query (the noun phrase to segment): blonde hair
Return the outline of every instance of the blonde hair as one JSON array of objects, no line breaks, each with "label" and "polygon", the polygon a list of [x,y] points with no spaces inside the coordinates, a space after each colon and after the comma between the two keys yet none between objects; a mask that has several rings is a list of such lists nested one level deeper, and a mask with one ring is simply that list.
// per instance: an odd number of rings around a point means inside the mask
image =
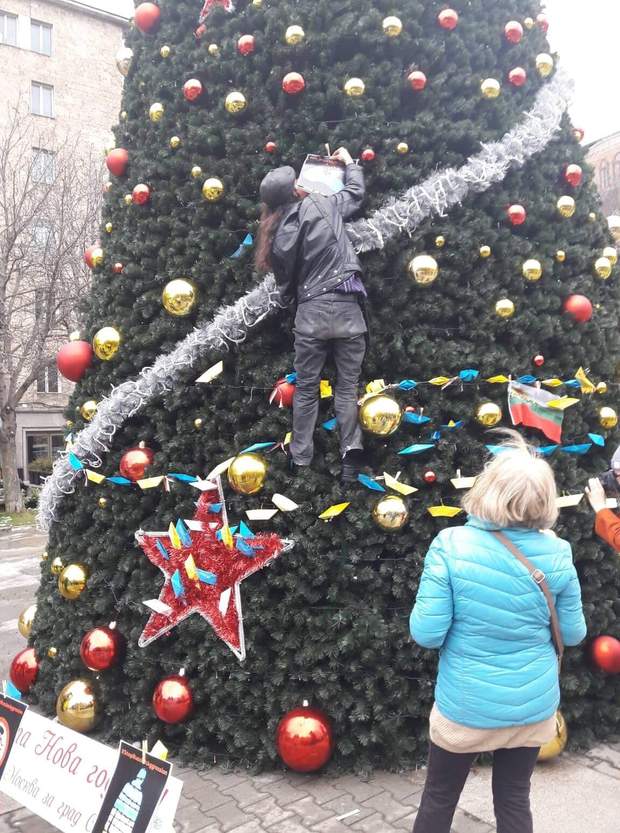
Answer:
[{"label": "blonde hair", "polygon": [[470,514],[501,527],[522,527],[538,529],[551,529],[557,520],[558,512],[556,501],[556,483],[551,467],[529,447],[521,435],[517,431],[501,430],[508,437],[499,445],[503,450],[489,461],[471,489],[462,500],[464,509]]}]

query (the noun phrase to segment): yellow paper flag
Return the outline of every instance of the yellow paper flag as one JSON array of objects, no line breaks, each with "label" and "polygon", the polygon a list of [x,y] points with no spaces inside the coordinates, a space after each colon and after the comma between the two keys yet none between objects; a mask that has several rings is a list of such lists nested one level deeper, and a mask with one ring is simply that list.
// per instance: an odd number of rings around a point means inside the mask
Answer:
[{"label": "yellow paper flag", "polygon": [[366,393],[376,394],[382,392],[386,387],[385,381],[382,379],[378,379],[370,382],[366,385]]},{"label": "yellow paper flag", "polygon": [[160,485],[164,478],[163,474],[162,476],[157,476],[136,481],[138,486],[143,490],[147,489],[154,488]]},{"label": "yellow paper flag", "polygon": [[194,559],[191,553],[187,558],[184,563],[184,567],[187,575],[190,580],[196,581],[198,580],[198,576]]},{"label": "yellow paper flag", "polygon": [[417,488],[401,482],[386,472],[384,472],[384,482],[387,487],[403,495],[409,495],[419,490]]},{"label": "yellow paper flag", "polygon": [[292,432],[288,432],[285,437],[284,440],[283,444],[286,446],[287,445],[289,445],[292,439]]},{"label": "yellow paper flag", "polygon": [[161,760],[166,761],[168,757],[168,750],[166,746],[158,739],[151,751],[151,755],[160,759]]},{"label": "yellow paper flag", "polygon": [[500,374],[499,375],[493,376],[487,379],[486,378],[486,382],[490,384],[504,384],[510,382],[509,378],[504,375]]},{"label": "yellow paper flag", "polygon": [[429,380],[429,384],[436,386],[445,386],[448,382],[453,381],[449,378],[444,376],[439,376]]},{"label": "yellow paper flag", "polygon": [[428,507],[428,512],[434,517],[445,517],[450,518],[454,517],[459,514],[463,511],[460,507],[449,506],[443,505]]},{"label": "yellow paper flag", "polygon": [[336,517],[346,510],[350,504],[350,502],[343,502],[345,503],[336,504],[331,506],[319,515],[319,519],[326,520],[330,520]]},{"label": "yellow paper flag", "polygon": [[542,384],[548,387],[552,387],[552,388],[561,386],[564,384],[563,381],[557,378],[552,378],[543,381]]},{"label": "yellow paper flag", "polygon": [[229,526],[227,524],[222,527],[221,532],[222,541],[228,548],[232,548],[234,544],[233,537]]},{"label": "yellow paper flag", "polygon": [[580,400],[566,396],[558,399],[553,400],[547,403],[547,407],[554,408],[563,411],[575,404],[579,403]]},{"label": "yellow paper flag", "polygon": [[588,378],[583,367],[580,367],[576,373],[575,372],[575,377],[580,383],[582,393],[586,394],[590,394],[595,393],[596,387]]},{"label": "yellow paper flag", "polygon": [[168,532],[173,548],[178,549],[182,549],[182,544],[178,533],[173,523],[170,523]]},{"label": "yellow paper flag", "polygon": [[329,381],[324,379],[320,381],[320,396],[323,400],[323,398],[329,398],[333,396],[333,391],[331,385]]},{"label": "yellow paper flag", "polygon": [[88,480],[97,484],[103,483],[106,479],[105,476],[92,470],[86,469],[86,475]]}]

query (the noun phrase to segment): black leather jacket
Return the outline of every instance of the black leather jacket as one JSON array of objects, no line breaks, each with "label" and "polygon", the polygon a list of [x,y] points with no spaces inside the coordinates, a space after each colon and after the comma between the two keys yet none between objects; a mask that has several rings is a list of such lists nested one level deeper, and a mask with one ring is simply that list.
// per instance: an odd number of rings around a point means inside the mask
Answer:
[{"label": "black leather jacket", "polygon": [[272,248],[272,264],[281,299],[286,306],[311,300],[333,290],[340,283],[354,272],[362,273],[361,265],[344,227],[344,221],[354,214],[360,207],[365,194],[364,176],[361,168],[353,162],[345,168],[345,188],[330,197],[312,194],[286,208],[275,235]]}]

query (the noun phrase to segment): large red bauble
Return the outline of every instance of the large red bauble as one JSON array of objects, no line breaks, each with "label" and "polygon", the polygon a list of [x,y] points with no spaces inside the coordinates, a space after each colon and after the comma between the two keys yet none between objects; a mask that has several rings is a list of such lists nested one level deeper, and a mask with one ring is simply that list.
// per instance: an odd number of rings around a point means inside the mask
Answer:
[{"label": "large red bauble", "polygon": [[519,204],[513,204],[508,207],[507,212],[508,217],[513,226],[523,225],[527,218],[527,213],[525,208]]},{"label": "large red bauble", "polygon": [[515,67],[509,72],[508,77],[509,82],[514,86],[519,87],[523,86],[526,82],[527,78],[527,73],[525,69],[521,67]]},{"label": "large red bauble", "polygon": [[93,357],[93,349],[90,343],[85,341],[78,340],[71,341],[61,347],[57,355],[57,366],[60,373],[67,379],[73,382],[77,382],[81,379],[87,368],[91,365]]},{"label": "large red bauble", "polygon": [[84,261],[89,268],[94,269],[102,264],[104,255],[102,248],[98,245],[92,245],[85,250],[84,255]]},{"label": "large red bauble", "polygon": [[202,84],[199,79],[192,78],[186,81],[183,87],[183,94],[186,100],[193,102],[197,100],[202,94],[204,89]]},{"label": "large red bauble", "polygon": [[156,27],[160,20],[161,12],[160,8],[154,3],[150,2],[143,2],[135,9],[134,18],[135,25],[141,32],[146,33],[150,32]]},{"label": "large red bauble", "polygon": [[540,13],[537,17],[537,23],[539,27],[543,30],[546,34],[550,26],[548,17],[544,13]]},{"label": "large red bauble", "polygon": [[146,468],[152,464],[154,459],[154,453],[150,448],[138,446],[127,450],[122,456],[120,461],[119,468],[121,475],[134,482],[143,478]]},{"label": "large red bauble", "polygon": [[30,647],[23,650],[15,656],[11,664],[9,673],[10,679],[14,686],[23,694],[27,693],[34,683],[36,679],[39,669],[39,663],[36,656],[34,648]]},{"label": "large red bauble", "polygon": [[106,670],[119,661],[122,648],[122,637],[116,629],[104,626],[93,629],[86,633],[81,643],[80,650],[80,656],[86,667],[93,671],[101,671]]},{"label": "large red bauble", "polygon": [[506,24],[504,31],[506,40],[513,44],[518,44],[522,39],[524,32],[522,25],[518,21],[512,20]]},{"label": "large red bauble", "polygon": [[125,174],[129,160],[129,155],[127,150],[123,148],[115,148],[106,156],[106,165],[110,173],[116,176],[121,176]]},{"label": "large red bauble", "polygon": [[545,364],[545,359],[543,355],[542,354],[538,354],[533,357],[533,362],[536,367],[541,367]]},{"label": "large red bauble", "polygon": [[436,473],[432,470],[428,470],[424,473],[423,478],[424,476],[424,481],[429,484],[433,483],[436,481],[437,477]]},{"label": "large red bauble", "polygon": [[620,673],[620,641],[612,636],[605,635],[596,638],[591,645],[591,654],[594,664],[601,670],[607,673],[613,674]]},{"label": "large red bauble", "polygon": [[255,51],[256,45],[255,39],[253,35],[247,34],[240,37],[237,42],[237,49],[240,54],[246,56],[251,54]]},{"label": "large red bauble", "polygon": [[575,188],[582,184],[583,177],[583,171],[580,165],[576,164],[568,164],[564,174],[565,181]]},{"label": "large red bauble", "polygon": [[408,81],[411,87],[415,91],[420,91],[424,89],[427,83],[427,79],[426,74],[419,70],[416,70],[411,72],[408,76]]},{"label": "large red bauble", "polygon": [[593,310],[592,304],[588,298],[579,294],[572,294],[564,301],[564,311],[568,313],[577,321],[581,323],[587,322],[592,318]]},{"label": "large red bauble", "polygon": [[193,705],[193,697],[191,689],[185,677],[181,676],[170,676],[160,681],[154,691],[152,703],[155,713],[160,720],[170,724],[178,723],[186,719],[192,711]]},{"label": "large red bauble", "polygon": [[295,95],[301,93],[305,88],[305,81],[302,75],[297,72],[288,72],[282,80],[282,88],[284,92],[290,95]]},{"label": "large red bauble", "polygon": [[369,162],[374,161],[376,154],[373,148],[366,148],[361,152],[361,157],[362,161]]},{"label": "large red bauble", "polygon": [[448,8],[440,12],[438,16],[438,22],[441,27],[448,30],[454,30],[458,23],[459,17],[457,12],[453,9]]},{"label": "large red bauble", "polygon": [[332,729],[328,717],[319,710],[304,707],[290,711],[281,719],[276,732],[276,746],[278,753],[286,765],[298,772],[312,772],[321,768],[330,758],[333,752],[334,744]]},{"label": "large red bauble", "polygon": [[148,185],[142,183],[135,186],[132,192],[132,203],[139,205],[143,205],[147,204],[150,200],[151,195],[151,191]]},{"label": "large red bauble", "polygon": [[265,152],[273,154],[277,151],[277,145],[274,141],[269,141],[265,144],[264,148]]},{"label": "large red bauble", "polygon": [[295,392],[295,385],[282,378],[276,382],[276,384],[270,398],[270,402],[273,402],[280,407],[287,407],[289,408],[293,406],[293,400]]}]

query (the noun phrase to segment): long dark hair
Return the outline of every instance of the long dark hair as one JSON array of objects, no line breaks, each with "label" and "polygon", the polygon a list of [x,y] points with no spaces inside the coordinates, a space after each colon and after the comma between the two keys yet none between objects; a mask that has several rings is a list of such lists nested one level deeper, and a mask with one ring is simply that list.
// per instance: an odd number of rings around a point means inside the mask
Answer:
[{"label": "long dark hair", "polygon": [[284,212],[286,205],[282,205],[273,209],[262,202],[261,207],[260,223],[258,228],[255,252],[255,266],[259,272],[264,273],[271,271],[272,267],[271,258],[273,241],[279,224]]}]

